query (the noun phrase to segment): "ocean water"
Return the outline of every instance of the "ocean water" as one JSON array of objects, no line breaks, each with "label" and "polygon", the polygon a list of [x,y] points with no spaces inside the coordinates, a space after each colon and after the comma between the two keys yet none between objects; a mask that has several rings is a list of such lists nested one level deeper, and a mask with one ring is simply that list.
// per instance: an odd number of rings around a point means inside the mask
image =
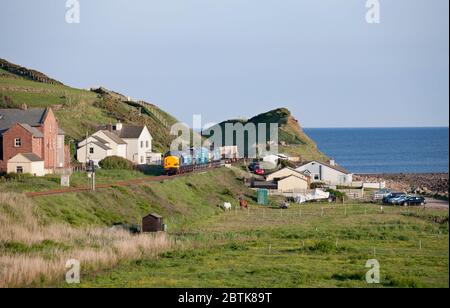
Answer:
[{"label": "ocean water", "polygon": [[448,172],[449,166],[449,128],[309,128],[304,130],[317,144],[320,150],[353,173],[415,173],[438,172]]}]

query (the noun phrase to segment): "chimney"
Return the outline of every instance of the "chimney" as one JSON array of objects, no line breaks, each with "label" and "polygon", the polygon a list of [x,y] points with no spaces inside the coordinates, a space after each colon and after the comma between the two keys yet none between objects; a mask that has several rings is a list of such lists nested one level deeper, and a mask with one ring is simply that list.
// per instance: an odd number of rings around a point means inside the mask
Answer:
[{"label": "chimney", "polygon": [[332,158],[329,162],[329,163],[331,166],[335,166],[336,164],[335,160],[333,159]]}]

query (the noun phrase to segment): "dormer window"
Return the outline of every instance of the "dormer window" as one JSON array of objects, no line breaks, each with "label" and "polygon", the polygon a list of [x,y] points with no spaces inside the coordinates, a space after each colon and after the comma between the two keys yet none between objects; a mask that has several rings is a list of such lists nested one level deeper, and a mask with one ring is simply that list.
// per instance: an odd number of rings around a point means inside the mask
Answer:
[{"label": "dormer window", "polygon": [[14,146],[17,147],[21,147],[22,145],[21,139],[19,138],[15,138],[14,142]]}]

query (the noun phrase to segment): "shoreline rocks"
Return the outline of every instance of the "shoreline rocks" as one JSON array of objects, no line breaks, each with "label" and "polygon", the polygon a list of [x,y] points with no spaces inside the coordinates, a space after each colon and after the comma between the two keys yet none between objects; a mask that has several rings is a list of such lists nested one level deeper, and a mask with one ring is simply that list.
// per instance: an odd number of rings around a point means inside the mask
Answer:
[{"label": "shoreline rocks", "polygon": [[354,181],[377,182],[386,181],[386,187],[392,190],[399,191],[413,192],[424,195],[448,199],[449,173],[400,173],[396,174],[358,174],[354,176]]}]

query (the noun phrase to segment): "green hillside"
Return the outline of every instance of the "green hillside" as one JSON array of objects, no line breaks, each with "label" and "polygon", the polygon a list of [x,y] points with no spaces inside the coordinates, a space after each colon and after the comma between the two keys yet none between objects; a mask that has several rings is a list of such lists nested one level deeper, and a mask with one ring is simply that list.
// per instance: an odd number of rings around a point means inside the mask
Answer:
[{"label": "green hillside", "polygon": [[100,91],[96,92],[72,88],[50,78],[41,73],[14,65],[0,58],[0,108],[22,108],[26,105],[28,107],[53,107],[61,126],[66,132],[69,138],[77,140],[83,137],[87,132],[91,132],[99,125],[113,123],[119,120],[126,124],[147,125],[152,133],[155,151],[165,151],[170,145],[172,138],[169,133],[171,125],[178,121],[166,112],[151,104],[133,102],[129,102],[122,96],[109,91]]},{"label": "green hillside", "polygon": [[[224,131],[225,123],[241,123],[245,125],[248,123],[254,123],[258,128],[258,124],[263,123],[267,124],[267,128],[268,128],[270,123],[277,123],[279,129],[278,133],[279,137],[279,148],[281,153],[283,153],[294,156],[299,156],[304,160],[309,160],[313,159],[322,160],[328,160],[327,156],[320,151],[314,141],[307,136],[302,129],[298,121],[294,118],[289,110],[285,108],[279,108],[265,113],[260,114],[247,120],[228,120],[219,124]],[[271,132],[267,129],[267,138],[268,140]],[[224,138],[222,142],[226,142]]]}]

